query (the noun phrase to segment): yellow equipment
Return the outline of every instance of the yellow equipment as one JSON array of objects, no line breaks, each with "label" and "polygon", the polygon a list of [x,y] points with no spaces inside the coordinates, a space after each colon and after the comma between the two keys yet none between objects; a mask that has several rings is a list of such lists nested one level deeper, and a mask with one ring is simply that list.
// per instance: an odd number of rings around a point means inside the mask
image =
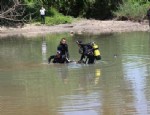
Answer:
[{"label": "yellow equipment", "polygon": [[100,53],[99,48],[97,44],[93,43],[92,45],[94,50],[94,56],[100,56]]},{"label": "yellow equipment", "polygon": [[92,46],[94,50],[94,55],[96,60],[100,60],[101,58],[101,56],[98,45],[93,42],[92,45]]}]

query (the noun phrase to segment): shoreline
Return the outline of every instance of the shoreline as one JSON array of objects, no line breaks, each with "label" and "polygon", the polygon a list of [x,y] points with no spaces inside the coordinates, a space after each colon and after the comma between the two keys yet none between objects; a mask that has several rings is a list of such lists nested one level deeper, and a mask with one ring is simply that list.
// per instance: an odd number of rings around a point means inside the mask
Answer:
[{"label": "shoreline", "polygon": [[87,20],[86,19],[82,20],[76,21],[70,24],[61,24],[52,26],[42,25],[38,25],[40,26],[33,24],[27,24],[22,27],[15,28],[9,27],[11,28],[1,27],[0,30],[0,38],[2,37],[13,36],[17,36],[34,37],[44,35],[52,33],[63,33],[67,32],[73,34],[75,33],[80,34],[85,33],[96,34],[113,33],[131,32],[138,31],[136,32],[141,31],[145,32],[149,31],[149,25],[147,20],[144,20],[146,21],[140,23],[136,22],[128,21],[121,21],[109,20],[105,21],[95,20]]}]

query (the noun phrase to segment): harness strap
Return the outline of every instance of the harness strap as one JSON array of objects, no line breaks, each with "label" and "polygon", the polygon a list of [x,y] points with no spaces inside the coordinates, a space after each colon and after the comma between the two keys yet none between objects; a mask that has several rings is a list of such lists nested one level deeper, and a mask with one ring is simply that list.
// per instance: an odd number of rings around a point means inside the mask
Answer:
[{"label": "harness strap", "polygon": [[100,48],[94,48],[94,50],[98,50]]}]

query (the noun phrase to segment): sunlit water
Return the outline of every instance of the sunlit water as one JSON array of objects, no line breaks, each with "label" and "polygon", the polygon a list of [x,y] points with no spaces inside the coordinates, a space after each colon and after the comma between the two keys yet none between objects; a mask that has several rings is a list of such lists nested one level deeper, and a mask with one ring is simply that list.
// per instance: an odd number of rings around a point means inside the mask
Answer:
[{"label": "sunlit water", "polygon": [[[48,35],[44,37],[31,38],[17,37],[0,38],[0,115],[149,115],[150,113],[150,33],[138,32],[136,33],[131,33],[113,34],[96,36],[94,35],[77,35],[71,36],[67,34],[60,34]],[[62,37],[67,37],[67,41],[69,46],[70,59],[75,61],[79,60],[80,56],[78,52],[78,47],[74,41],[81,39],[86,43],[94,41],[99,45],[101,53],[102,60],[98,61],[92,65],[76,64],[75,62],[68,64],[48,64],[47,59],[49,56],[55,54],[57,45]]]}]

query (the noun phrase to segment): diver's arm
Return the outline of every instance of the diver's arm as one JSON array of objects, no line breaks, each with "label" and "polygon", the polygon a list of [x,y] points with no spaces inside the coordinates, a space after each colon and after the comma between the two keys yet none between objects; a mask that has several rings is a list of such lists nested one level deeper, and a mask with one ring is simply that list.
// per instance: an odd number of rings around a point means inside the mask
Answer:
[{"label": "diver's arm", "polygon": [[69,54],[68,45],[66,43],[66,56],[69,60]]},{"label": "diver's arm", "polygon": [[81,57],[79,61],[81,62],[85,57],[85,49],[84,44],[81,44],[81,48],[79,48],[83,51],[79,53],[81,53]]},{"label": "diver's arm", "polygon": [[86,55],[82,54],[80,60],[81,61],[86,57],[84,56]]},{"label": "diver's arm", "polygon": [[48,63],[50,63],[52,58],[53,60],[55,57],[55,55],[53,55],[48,58]]}]

